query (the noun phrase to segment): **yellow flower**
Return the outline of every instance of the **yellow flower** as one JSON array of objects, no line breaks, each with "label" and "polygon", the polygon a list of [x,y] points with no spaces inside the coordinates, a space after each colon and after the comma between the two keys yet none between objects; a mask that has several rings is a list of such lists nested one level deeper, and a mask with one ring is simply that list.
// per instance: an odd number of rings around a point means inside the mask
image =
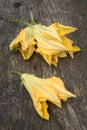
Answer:
[{"label": "yellow flower", "polygon": [[[40,78],[35,76],[35,75],[24,73],[25,74],[20,74],[21,76],[22,83],[29,93],[32,99],[34,107],[38,114],[43,118],[47,120],[49,120],[49,114],[47,110],[48,106],[47,102],[45,101],[48,101],[52,103],[61,108],[61,100],[66,101],[68,97],[69,98],[72,97],[76,97],[76,96],[67,90],[66,89],[62,80],[58,77],[53,77],[45,79]],[[17,73],[19,72],[15,72],[13,73]]]},{"label": "yellow flower", "polygon": [[[43,39],[43,37],[46,42],[45,46],[43,48],[43,40],[42,42],[39,40],[37,42],[37,46],[38,46],[36,50],[36,52],[40,53],[49,65],[52,64],[56,66],[57,66],[58,61],[58,57],[62,58],[67,56],[68,53],[73,59],[73,53],[77,52],[75,51],[80,51],[80,48],[77,46],[72,46],[73,42],[72,40],[68,39],[65,35],[72,32],[76,30],[77,29],[69,26],[65,26],[61,24],[57,23],[55,23],[53,24],[48,27],[47,27],[46,31],[43,30],[41,34],[42,36],[41,40],[42,39]],[[52,50],[50,47],[49,49],[49,44],[46,43],[49,42],[50,44],[51,47],[52,45]],[[55,44],[53,44],[49,41],[51,41],[55,42]],[[62,43],[63,47],[60,47],[59,45],[61,45]],[[51,36],[49,33],[47,32],[51,32]],[[56,37],[54,37],[54,34],[56,34]],[[57,47],[58,45],[59,47],[57,50]],[[49,30],[51,31],[47,31],[47,29]],[[39,39],[39,35],[38,38]],[[56,44],[56,47],[55,45]]]},{"label": "yellow flower", "polygon": [[[69,26],[65,26],[61,24],[57,23],[53,23],[52,25],[48,26],[43,25],[39,24],[36,24],[32,16],[31,17],[32,22],[31,24],[27,23],[28,27],[24,28],[19,34],[10,44],[10,50],[11,50],[15,49],[20,51],[21,52],[23,57],[25,60],[30,58],[34,52],[34,51],[42,55],[45,60],[49,65],[53,64],[53,65],[57,66],[58,61],[58,57],[62,58],[67,56],[68,53],[73,59],[73,53],[77,52],[75,51],[80,51],[80,48],[77,46],[73,46],[73,41],[67,38],[65,35],[70,33],[76,30],[77,29]],[[25,21],[24,23],[26,23]]]}]

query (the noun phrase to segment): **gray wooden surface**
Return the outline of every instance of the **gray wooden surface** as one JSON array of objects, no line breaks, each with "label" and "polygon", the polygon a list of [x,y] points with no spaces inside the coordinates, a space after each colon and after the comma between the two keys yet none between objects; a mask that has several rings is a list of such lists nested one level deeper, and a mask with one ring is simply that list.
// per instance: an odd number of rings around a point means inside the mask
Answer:
[{"label": "gray wooden surface", "polygon": [[[0,130],[87,130],[87,0],[0,0]],[[59,22],[63,24],[73,26],[78,28],[79,30],[67,36],[74,41],[74,44],[80,46],[82,50],[76,54],[74,60],[69,57],[59,60],[59,64],[56,68],[53,66],[48,66],[48,65],[39,54],[34,54],[29,61],[24,61],[20,53],[19,52],[9,51],[8,47],[10,42],[14,39],[20,30],[20,29],[25,27],[22,25],[14,24],[9,21],[13,19],[17,19],[30,21],[29,14],[32,9],[34,15],[37,22],[41,22],[44,24],[48,25],[54,22]],[[14,69],[22,72],[33,73],[40,77],[49,77],[55,75],[60,77],[63,79],[68,90],[72,91],[73,93],[77,95],[77,99],[69,99],[67,102],[63,103],[63,108],[61,109],[52,104],[48,102],[49,106],[49,112],[51,116],[49,121],[44,120],[39,117],[34,109],[31,98],[25,89],[20,86],[20,79],[16,76],[13,75],[9,72]]]}]

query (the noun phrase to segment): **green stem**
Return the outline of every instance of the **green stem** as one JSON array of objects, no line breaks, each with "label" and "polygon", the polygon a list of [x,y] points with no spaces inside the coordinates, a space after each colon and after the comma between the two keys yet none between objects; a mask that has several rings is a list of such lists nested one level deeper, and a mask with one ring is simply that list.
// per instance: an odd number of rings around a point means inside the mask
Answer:
[{"label": "green stem", "polygon": [[23,74],[15,70],[12,70],[11,73],[14,74],[21,76]]},{"label": "green stem", "polygon": [[11,22],[16,23],[23,24],[27,26],[30,26],[31,24],[25,21],[19,20],[11,20]]},{"label": "green stem", "polygon": [[36,24],[35,20],[34,19],[32,11],[31,11],[30,15],[31,21],[32,24]]}]

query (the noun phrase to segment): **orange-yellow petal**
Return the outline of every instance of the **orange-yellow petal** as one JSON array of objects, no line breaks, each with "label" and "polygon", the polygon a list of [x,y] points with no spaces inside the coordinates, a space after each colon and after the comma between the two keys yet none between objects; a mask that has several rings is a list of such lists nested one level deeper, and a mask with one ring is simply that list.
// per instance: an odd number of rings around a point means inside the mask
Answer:
[{"label": "orange-yellow petal", "polygon": [[24,51],[20,48],[15,49],[20,51],[22,55],[24,60],[27,60],[33,55],[34,51],[34,47],[32,46],[30,46]]},{"label": "orange-yellow petal", "polygon": [[58,77],[53,77],[46,79],[48,83],[49,81],[49,84],[52,84],[54,88],[55,89],[56,89],[58,96],[59,99],[66,101],[67,99],[68,98],[73,97],[77,97],[75,95],[70,92],[66,89],[65,88],[63,81]]},{"label": "orange-yellow petal", "polygon": [[65,52],[68,52],[71,57],[73,58],[73,53],[80,51],[80,48],[77,46],[73,46],[72,43],[73,45],[73,41],[69,39],[65,36],[63,36],[61,37],[63,45],[66,47],[67,51]]},{"label": "orange-yellow petal", "polygon": [[54,30],[61,36],[68,34],[78,29],[76,28],[74,28],[70,26],[66,26],[58,23],[54,23],[48,27]]},{"label": "orange-yellow petal", "polygon": [[33,36],[32,35],[32,28],[30,25],[29,27],[25,27],[27,28],[21,30],[18,36],[11,42],[9,46],[10,50],[16,49],[17,48],[21,46],[21,49],[24,51],[28,48]]}]

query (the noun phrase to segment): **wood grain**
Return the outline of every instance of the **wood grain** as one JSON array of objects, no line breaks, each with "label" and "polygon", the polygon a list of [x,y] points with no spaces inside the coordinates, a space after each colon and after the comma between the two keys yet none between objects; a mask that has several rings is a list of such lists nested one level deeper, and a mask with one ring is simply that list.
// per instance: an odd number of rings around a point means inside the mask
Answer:
[{"label": "wood grain", "polygon": [[[0,0],[0,130],[87,130],[87,0],[24,0]],[[63,24],[73,26],[78,28],[78,31],[67,36],[74,41],[74,44],[81,47],[81,52],[75,54],[74,60],[69,57],[63,59],[59,59],[59,63],[57,67],[52,66],[48,66],[48,65],[39,54],[34,54],[28,61],[24,61],[20,53],[15,51],[11,52],[8,47],[10,43],[16,36],[19,32],[21,28],[25,27],[22,25],[14,24],[9,21],[15,19],[30,21],[29,14],[32,9],[34,15],[37,22],[41,22],[44,24],[48,25],[54,22],[59,22]],[[17,70],[21,72],[27,72],[35,74],[40,77],[49,77],[55,75],[60,77],[63,79],[67,89],[77,95],[77,99],[70,99],[65,103],[62,104],[64,108],[60,109],[48,102],[49,106],[50,120],[46,121],[39,117],[34,109],[31,98],[27,92],[20,84],[20,79],[16,76],[15,76],[10,73],[12,69]]]}]

